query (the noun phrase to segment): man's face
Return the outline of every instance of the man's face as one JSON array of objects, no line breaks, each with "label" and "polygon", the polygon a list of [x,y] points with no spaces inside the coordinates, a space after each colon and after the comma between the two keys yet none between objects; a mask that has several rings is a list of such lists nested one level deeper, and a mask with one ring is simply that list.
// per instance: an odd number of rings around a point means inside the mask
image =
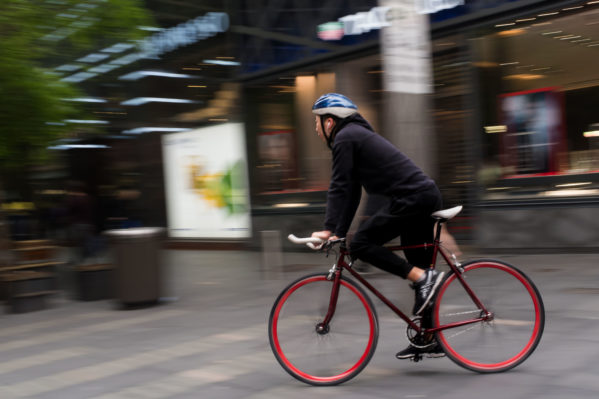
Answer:
[{"label": "man's face", "polygon": [[331,133],[335,125],[335,121],[331,118],[325,118],[324,122],[325,126],[322,125],[320,116],[316,115],[315,118],[315,130],[320,138],[321,138],[326,145],[327,141],[327,138]]},{"label": "man's face", "polygon": [[317,133],[317,134],[325,144],[326,142],[326,138],[325,138],[320,116],[316,115],[315,118],[315,130]]}]

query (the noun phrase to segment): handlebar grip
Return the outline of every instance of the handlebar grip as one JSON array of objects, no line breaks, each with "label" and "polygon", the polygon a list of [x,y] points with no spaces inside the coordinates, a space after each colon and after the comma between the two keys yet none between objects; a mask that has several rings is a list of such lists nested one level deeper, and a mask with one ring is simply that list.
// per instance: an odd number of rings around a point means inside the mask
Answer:
[{"label": "handlebar grip", "polygon": [[291,233],[288,237],[289,241],[290,241],[296,244],[312,244],[312,245],[313,246],[307,245],[313,249],[315,249],[313,244],[318,244],[322,244],[324,241],[318,238],[314,237],[299,238],[292,234]]},{"label": "handlebar grip", "polygon": [[315,245],[314,243],[310,242],[306,244],[309,248],[313,250],[317,250],[321,249],[321,248],[323,244]]}]

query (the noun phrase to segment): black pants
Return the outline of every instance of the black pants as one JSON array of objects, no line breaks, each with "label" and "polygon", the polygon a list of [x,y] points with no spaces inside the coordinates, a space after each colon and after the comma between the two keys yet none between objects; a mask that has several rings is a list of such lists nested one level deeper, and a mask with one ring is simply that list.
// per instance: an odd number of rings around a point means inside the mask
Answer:
[{"label": "black pants", "polygon": [[405,279],[414,265],[423,268],[428,268],[432,260],[433,248],[427,248],[409,249],[404,251],[407,261],[386,248],[382,245],[397,237],[401,237],[401,245],[418,245],[426,242],[431,243],[434,238],[434,221],[430,215],[435,211],[441,209],[442,203],[441,195],[438,188],[434,187],[429,190],[417,193],[407,197],[391,199],[360,225],[350,242],[350,252],[352,256]]}]

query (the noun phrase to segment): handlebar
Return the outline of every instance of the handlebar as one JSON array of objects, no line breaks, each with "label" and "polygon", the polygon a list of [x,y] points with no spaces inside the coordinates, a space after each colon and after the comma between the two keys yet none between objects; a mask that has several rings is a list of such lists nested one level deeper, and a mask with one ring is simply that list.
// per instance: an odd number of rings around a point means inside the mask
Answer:
[{"label": "handlebar", "polygon": [[344,242],[346,238],[335,239],[337,240],[331,240],[325,241],[319,238],[313,237],[307,237],[301,238],[291,234],[288,236],[288,240],[296,244],[306,244],[310,248],[314,250],[319,250],[329,246],[336,243]]}]

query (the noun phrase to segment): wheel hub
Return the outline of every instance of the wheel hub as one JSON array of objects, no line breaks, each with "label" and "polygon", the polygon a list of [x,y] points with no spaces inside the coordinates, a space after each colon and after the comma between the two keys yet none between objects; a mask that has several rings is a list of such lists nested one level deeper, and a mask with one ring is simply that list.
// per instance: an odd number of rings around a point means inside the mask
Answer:
[{"label": "wheel hub", "polygon": [[318,323],[315,328],[316,332],[320,335],[326,335],[329,331],[329,326],[322,323]]}]

